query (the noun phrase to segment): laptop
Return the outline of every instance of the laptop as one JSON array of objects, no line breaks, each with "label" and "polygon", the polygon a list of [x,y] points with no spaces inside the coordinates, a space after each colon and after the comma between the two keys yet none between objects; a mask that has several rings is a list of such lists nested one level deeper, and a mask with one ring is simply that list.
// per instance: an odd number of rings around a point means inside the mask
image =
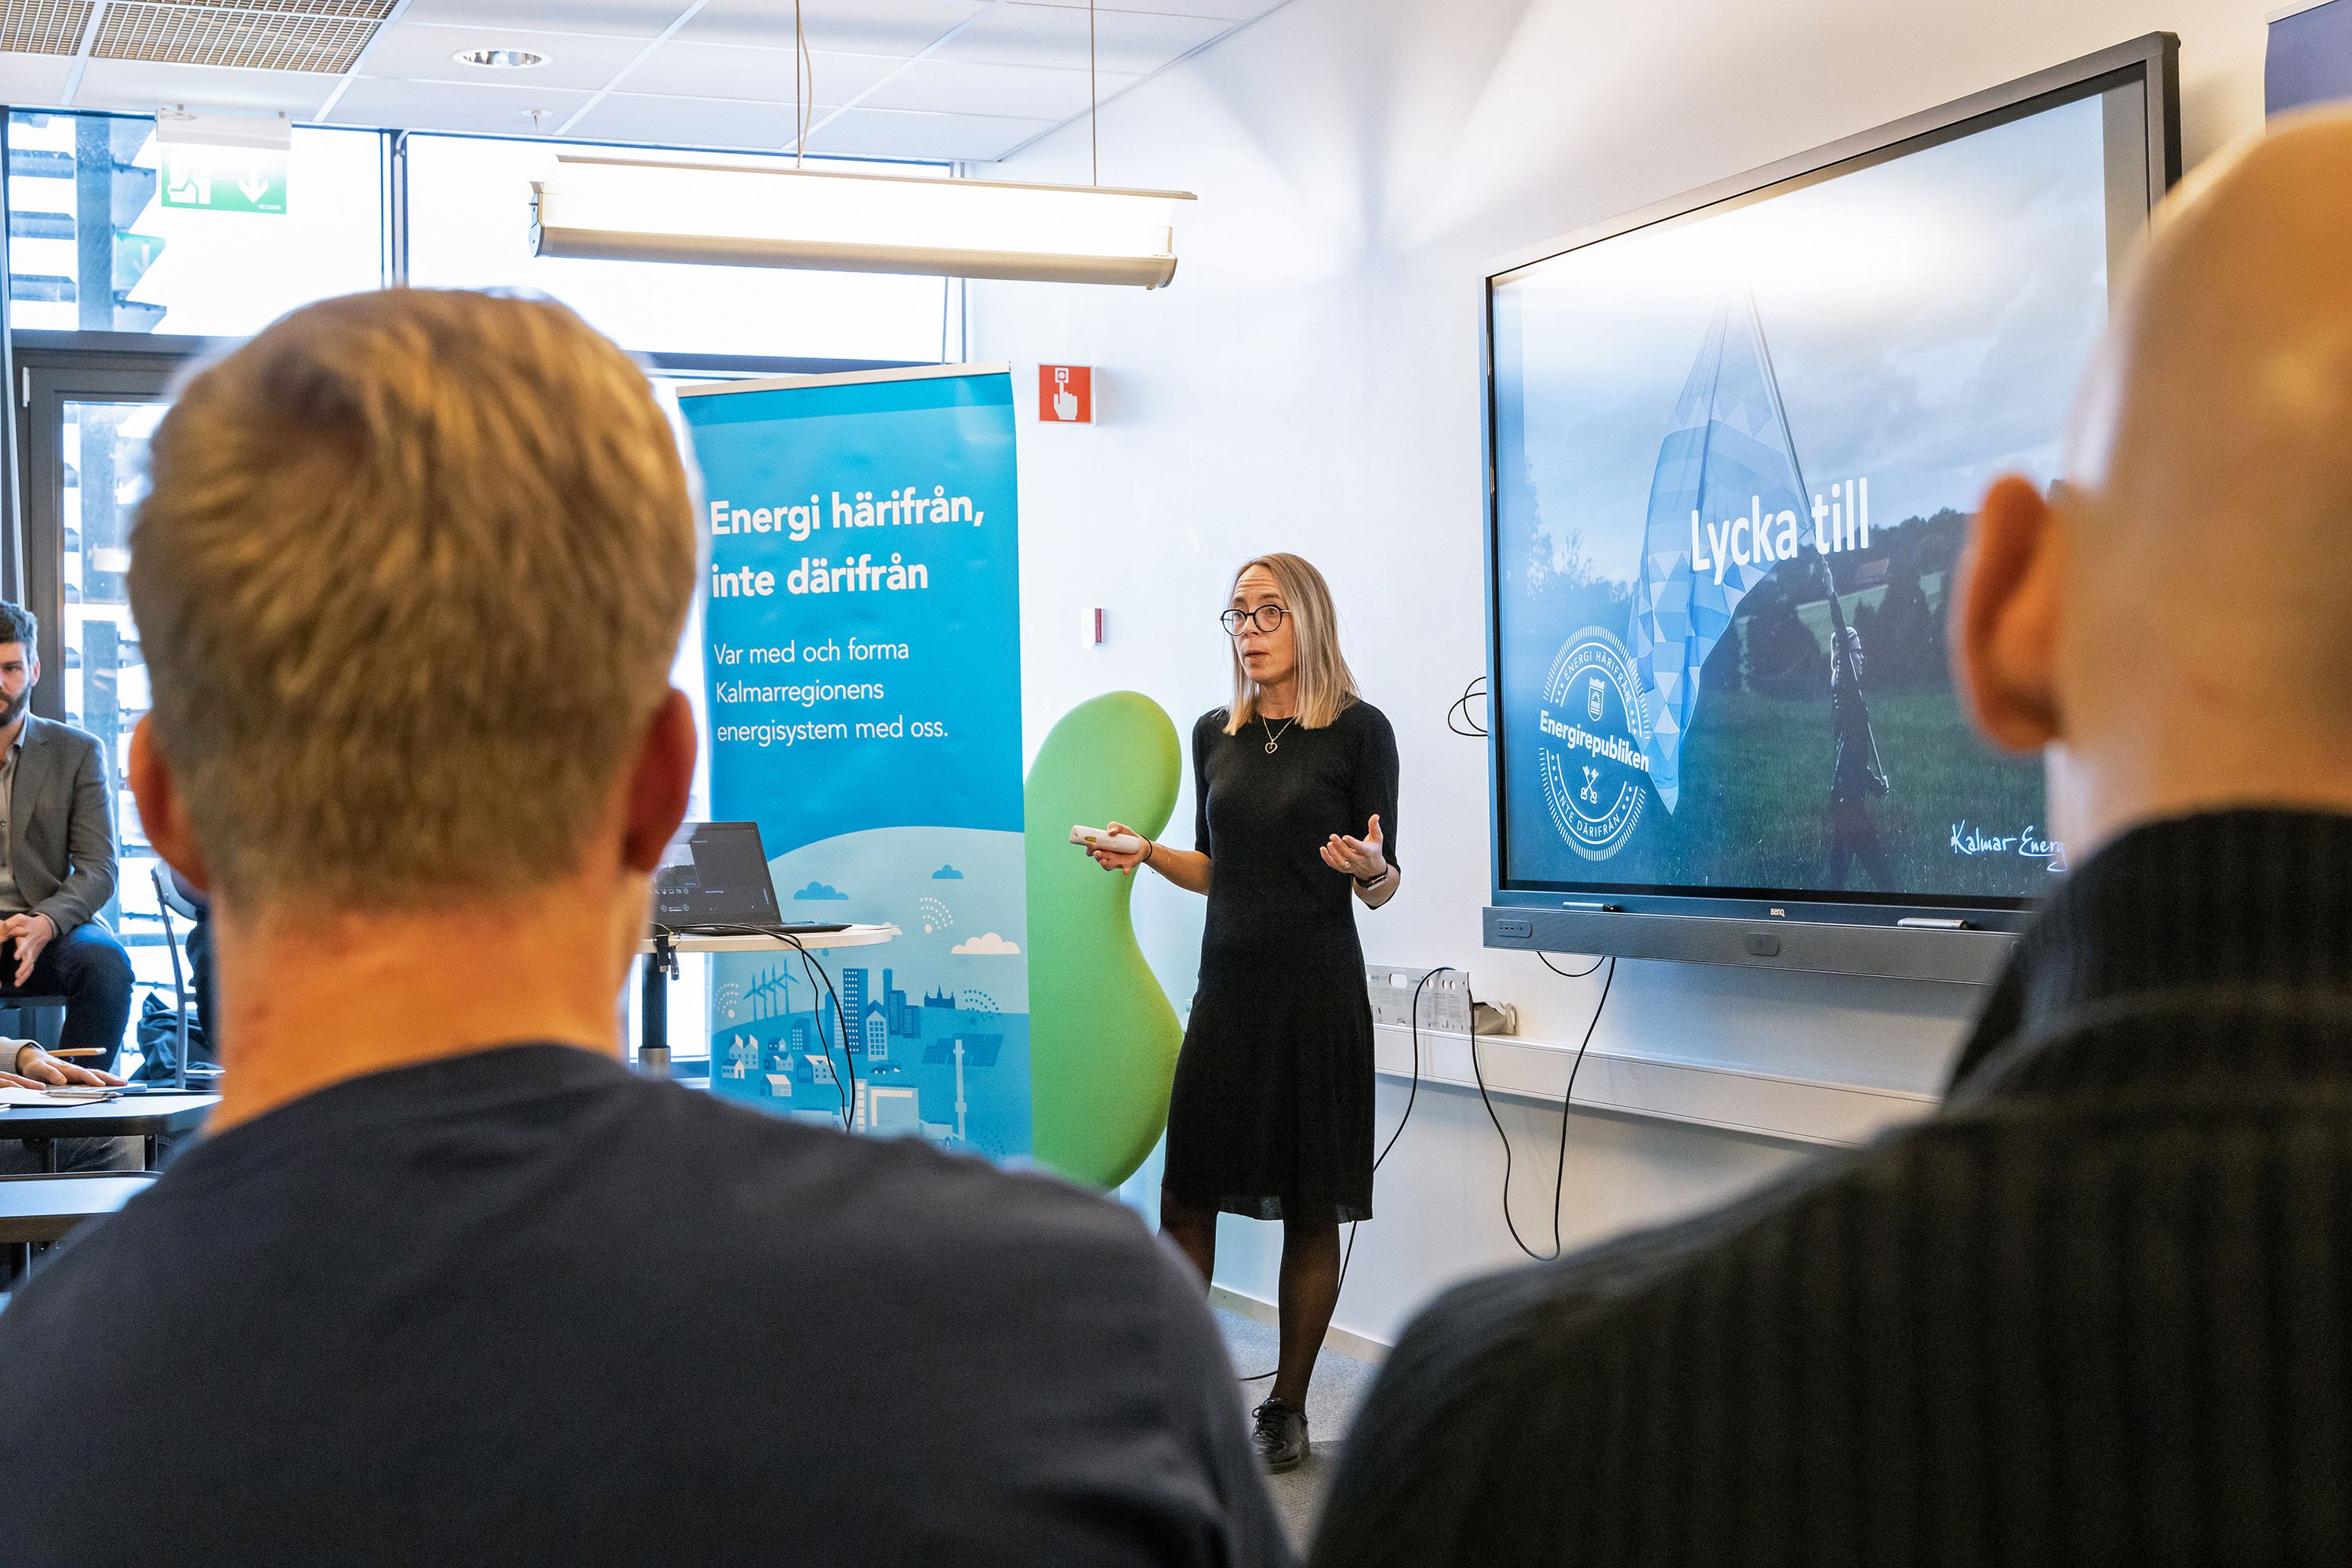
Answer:
[{"label": "laptop", "polygon": [[655,923],[676,931],[693,932],[744,927],[798,932],[830,932],[845,929],[845,922],[783,922],[757,824],[751,821],[687,824],[667,847],[656,875],[653,916]]}]

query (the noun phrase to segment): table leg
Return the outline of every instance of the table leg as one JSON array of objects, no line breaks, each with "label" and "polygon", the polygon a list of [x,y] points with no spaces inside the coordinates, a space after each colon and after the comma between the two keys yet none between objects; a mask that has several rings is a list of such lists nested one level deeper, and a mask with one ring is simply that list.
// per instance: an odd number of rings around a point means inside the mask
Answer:
[{"label": "table leg", "polygon": [[638,1069],[648,1076],[666,1079],[669,1076],[670,1056],[667,1037],[667,1002],[670,956],[667,943],[656,939],[655,952],[645,956],[641,1007],[641,1029],[638,1057]]},{"label": "table leg", "polygon": [[58,1157],[56,1141],[49,1139],[26,1140],[37,1150],[43,1173],[54,1174],[58,1173]]},{"label": "table leg", "polygon": [[158,1141],[156,1135],[150,1133],[143,1138],[144,1151],[144,1170],[152,1173],[157,1169]]}]

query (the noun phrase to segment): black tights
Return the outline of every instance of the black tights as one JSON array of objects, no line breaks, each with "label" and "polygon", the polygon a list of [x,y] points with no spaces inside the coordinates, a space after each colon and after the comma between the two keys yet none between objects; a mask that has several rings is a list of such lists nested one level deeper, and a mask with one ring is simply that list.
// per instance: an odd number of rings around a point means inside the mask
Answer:
[{"label": "black tights", "polygon": [[[1318,1225],[1286,1220],[1278,1288],[1279,1356],[1271,1395],[1303,1411],[1315,1362],[1337,1305],[1341,1261],[1339,1231],[1337,1223]],[[1217,1212],[1189,1206],[1162,1189],[1160,1204],[1161,1231],[1188,1257],[1205,1284],[1213,1279],[1216,1243]]]}]

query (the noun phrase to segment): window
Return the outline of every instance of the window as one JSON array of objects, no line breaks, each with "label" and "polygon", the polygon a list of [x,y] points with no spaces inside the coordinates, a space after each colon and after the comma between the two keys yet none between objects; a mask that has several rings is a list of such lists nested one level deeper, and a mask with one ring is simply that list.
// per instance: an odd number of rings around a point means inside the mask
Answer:
[{"label": "window", "polygon": [[[624,346],[636,352],[938,362],[944,357],[950,284],[929,278],[536,257],[530,240],[530,182],[551,174],[559,153],[658,160],[696,155],[537,142],[416,134],[407,137],[409,281],[415,286],[530,288],[562,300]],[[729,163],[789,164],[790,159],[727,154]],[[832,163],[826,166],[845,170],[904,166]]]},{"label": "window", "polygon": [[299,304],[384,284],[383,138],[373,132],[302,128],[292,132],[284,213],[213,211],[163,205],[153,121],[143,118],[13,111],[8,120],[11,309],[18,330],[105,331],[215,336],[245,336]]},{"label": "window", "polygon": [[[416,286],[523,289],[562,300],[628,349],[684,359],[779,358],[934,362],[947,357],[955,290],[944,279],[539,258],[530,245],[530,185],[565,151],[656,160],[691,155],[782,166],[789,160],[762,154],[684,154],[587,144],[428,134],[406,135],[405,191],[393,189],[388,136],[378,132],[298,126],[290,136],[284,212],[217,211],[165,204],[153,120],[143,117],[12,110],[7,120],[10,319],[16,330],[116,331],[210,337],[244,337],[307,301],[386,286],[401,270]],[[395,196],[406,202],[406,257],[394,258],[385,230]],[[906,170],[907,165],[830,162],[831,169]]]},{"label": "window", "polygon": [[[305,302],[383,287],[403,273],[417,286],[520,288],[561,299],[633,352],[664,356],[653,386],[675,417],[675,386],[767,370],[745,360],[940,361],[951,342],[953,286],[940,279],[544,258],[530,252],[530,183],[565,146],[549,142],[411,134],[396,186],[392,136],[382,132],[298,127],[291,132],[283,212],[219,211],[164,205],[154,121],[142,117],[10,110],[7,117],[8,309],[16,331],[153,334],[154,351],[89,340],[37,346],[26,384],[34,430],[26,448],[27,600],[57,640],[55,666],[44,679],[64,717],[112,746],[119,783],[129,734],[149,702],[145,666],[122,590],[131,517],[144,489],[146,443],[163,415],[170,374],[196,346],[168,338],[243,338]],[[154,863],[126,790],[120,798],[119,931],[131,950],[140,984],[170,998],[172,975],[151,875]],[[677,1040],[708,1038],[700,957],[688,957],[687,983],[670,989],[671,1031]],[[689,624],[673,677],[699,707],[703,687],[699,625]],[[407,257],[395,256],[389,215],[406,203]],[[707,763],[698,758],[694,810],[707,812]],[[595,147],[607,156],[680,156]],[[828,165],[905,171],[907,164]]]},{"label": "window", "polygon": [[131,733],[150,705],[147,672],[124,588],[131,518],[147,489],[147,445],[166,407],[158,401],[66,397],[58,403],[63,476],[63,616],[57,628],[64,657],[62,672],[43,671],[43,680],[61,682],[65,721],[92,732],[107,749],[115,797],[118,847],[116,904],[107,918],[129,952],[135,979],[134,1009],[124,1044],[137,1047],[138,992],[151,993],[169,1004],[174,997],[173,972],[152,879],[158,862],[143,834],[124,775]]}]

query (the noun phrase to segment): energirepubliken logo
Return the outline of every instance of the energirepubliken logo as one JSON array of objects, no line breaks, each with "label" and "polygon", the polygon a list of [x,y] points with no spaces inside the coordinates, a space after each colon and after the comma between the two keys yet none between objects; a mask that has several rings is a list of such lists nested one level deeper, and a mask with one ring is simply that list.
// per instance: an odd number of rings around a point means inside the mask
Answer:
[{"label": "energirepubliken logo", "polygon": [[1615,636],[1589,626],[1573,635],[1552,663],[1542,689],[1538,716],[1540,772],[1546,801],[1555,825],[1576,853],[1593,861],[1610,858],[1622,849],[1640,820],[1648,793],[1649,760],[1643,750],[1651,733],[1629,654]]}]

